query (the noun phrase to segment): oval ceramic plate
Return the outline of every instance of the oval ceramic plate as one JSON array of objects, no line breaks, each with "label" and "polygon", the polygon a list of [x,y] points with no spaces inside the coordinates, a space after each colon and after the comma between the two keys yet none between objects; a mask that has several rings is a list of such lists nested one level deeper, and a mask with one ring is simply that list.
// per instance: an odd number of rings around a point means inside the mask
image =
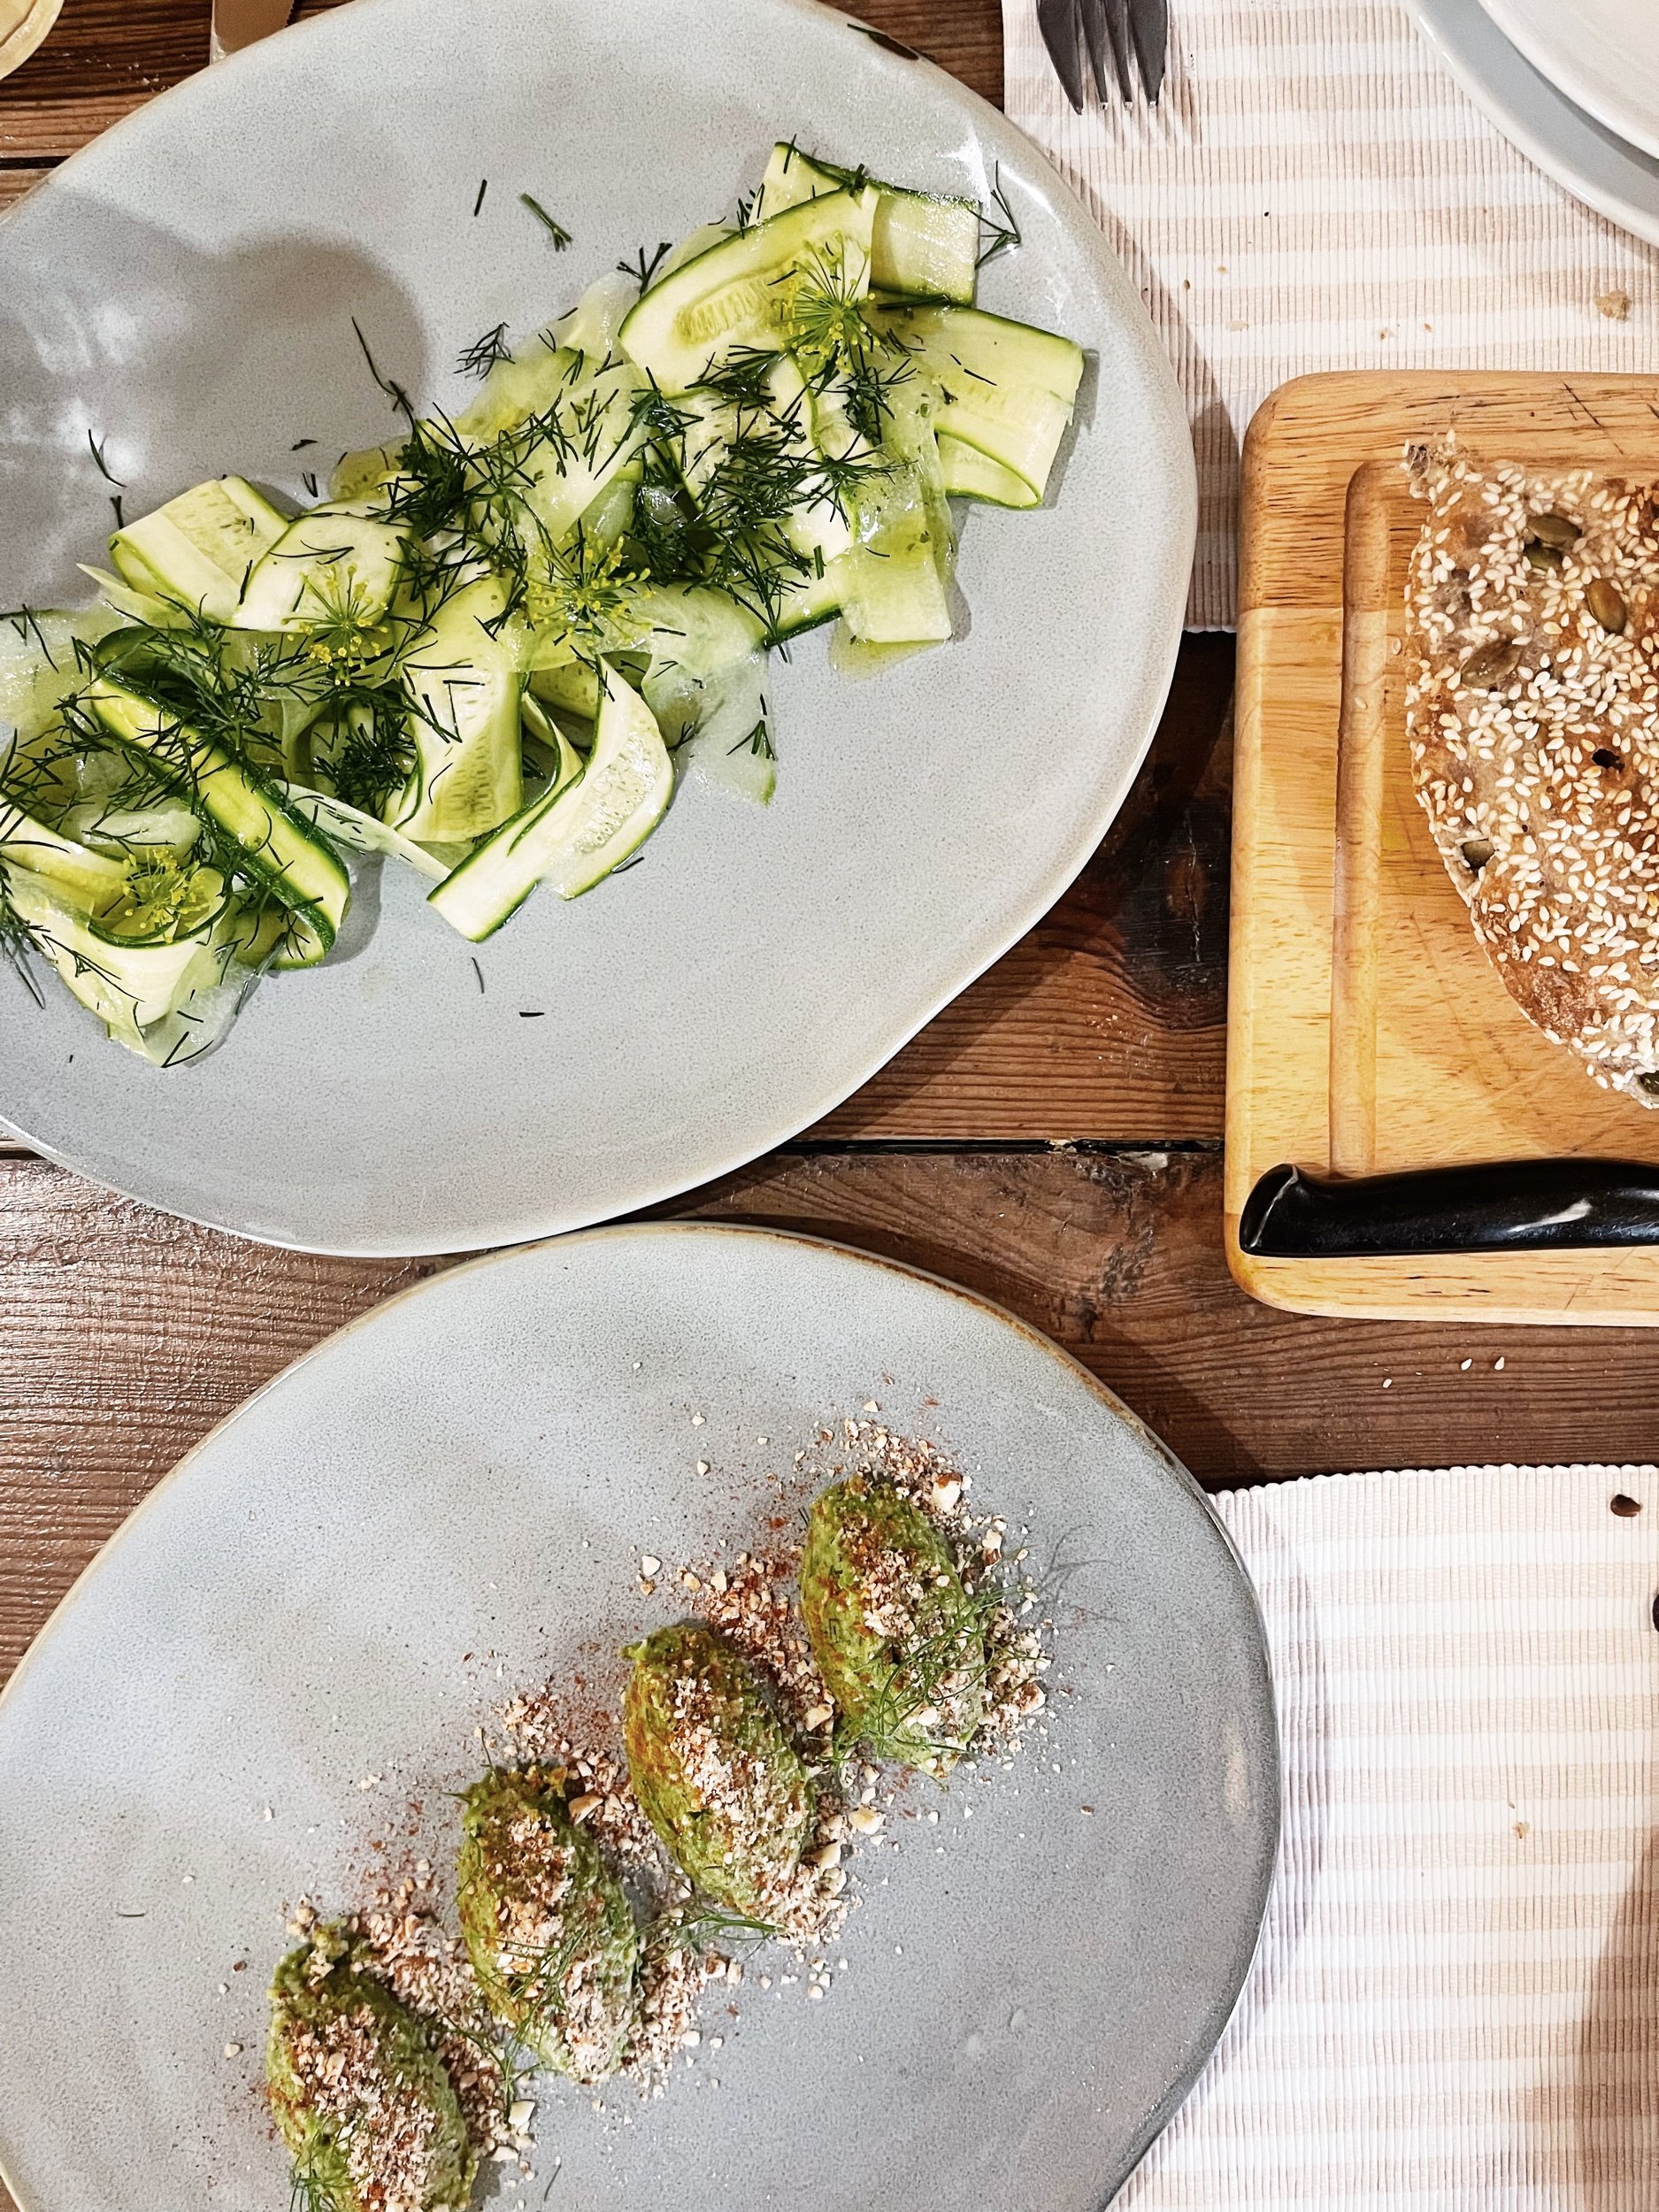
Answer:
[{"label": "oval ceramic plate", "polygon": [[826,2003],[750,1975],[717,2062],[682,2067],[661,2100],[543,2088],[539,2177],[516,2193],[577,2211],[810,2212],[1098,2212],[1187,2091],[1227,2020],[1254,1953],[1277,1846],[1279,1749],[1263,1636],[1252,1590],[1226,1535],[1189,1477],[1121,1406],[1048,1341],[960,1290],[833,1247],[757,1231],[686,1225],[611,1229],[481,1262],[395,1300],[295,1367],[210,1437],[127,1525],[72,1593],[0,1700],[0,1863],[5,1866],[7,1947],[0,1988],[0,2166],[25,2212],[280,2212],[288,2181],[257,2093],[265,1979],[282,1948],[286,1901],[344,1901],[377,1836],[447,1859],[480,1726],[514,1688],[580,1669],[595,1691],[619,1642],[675,1617],[674,1591],[641,1594],[640,1551],[673,1563],[761,1540],[813,1431],[874,1401],[895,1431],[938,1438],[1056,1575],[1048,1739],[1007,1770],[959,1775],[893,1855],[853,1863],[861,1901],[835,1950],[849,1962]]},{"label": "oval ceramic plate", "polygon": [[1624,141],[1572,103],[1505,37],[1479,0],[1411,0],[1417,20],[1466,92],[1513,144],[1579,200],[1640,238],[1659,244],[1659,161]]},{"label": "oval ceramic plate", "polygon": [[[230,466],[301,494],[300,471],[395,431],[352,329],[356,318],[381,371],[423,401],[457,401],[457,353],[496,322],[533,332],[603,270],[730,209],[757,181],[773,139],[789,136],[904,180],[988,196],[998,173],[1025,242],[985,272],[987,305],[1072,333],[1091,354],[1077,433],[1043,512],[972,511],[963,531],[959,641],[856,685],[831,675],[821,634],[775,665],[779,796],[765,813],[692,780],[638,866],[573,906],[537,900],[477,955],[422,905],[425,885],[391,870],[327,969],[262,987],[222,1051],[164,1077],[104,1042],[90,1018],[54,989],[42,1013],[0,972],[0,1115],[67,1164],[156,1205],[280,1244],[370,1255],[478,1248],[582,1225],[695,1185],[783,1141],[839,1102],[1044,912],[1099,844],[1147,749],[1173,668],[1194,534],[1195,477],[1180,401],[1139,298],[1096,228],[1038,154],[981,101],[809,0],[364,0],[250,49],[155,103],[68,165],[0,227],[0,606],[88,595],[75,562],[97,557],[111,512],[90,432],[134,512]],[[518,196],[527,190],[574,234],[562,255]]]},{"label": "oval ceramic plate", "polygon": [[1487,12],[1509,40],[1569,99],[1633,146],[1659,157],[1659,13],[1647,0],[1482,0]]}]

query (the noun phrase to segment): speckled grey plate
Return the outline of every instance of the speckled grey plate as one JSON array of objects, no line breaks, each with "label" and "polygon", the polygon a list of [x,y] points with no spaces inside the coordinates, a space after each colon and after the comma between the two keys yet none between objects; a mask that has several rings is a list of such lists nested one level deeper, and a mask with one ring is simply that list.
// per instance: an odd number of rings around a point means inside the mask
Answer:
[{"label": "speckled grey plate", "polygon": [[896,1429],[939,1438],[1059,1575],[1050,1740],[1016,1767],[916,1796],[940,1821],[900,1823],[901,1850],[856,1862],[863,1899],[833,1955],[849,1961],[827,2002],[751,1985],[726,2038],[654,2105],[613,2092],[604,2117],[565,2084],[543,2093],[539,2179],[503,2200],[550,2201],[571,2211],[1097,2212],[1185,2093],[1226,2021],[1255,1950],[1278,1838],[1278,1751],[1268,1666],[1254,1594],[1227,1537],[1187,1475],[1118,1402],[1049,1342],[962,1291],[833,1247],[758,1231],[680,1225],[614,1228],[480,1263],[396,1299],[302,1362],[220,1428],[145,1505],[82,1578],[0,1700],[0,1838],[7,1940],[0,1990],[0,2165],[26,2212],[281,2212],[287,2184],[257,2100],[263,1982],[281,1947],[284,1900],[348,1898],[369,1845],[419,1795],[426,1848],[448,1850],[477,1726],[511,1687],[577,1667],[592,1681],[623,1636],[673,1617],[672,1596],[639,1594],[638,1549],[675,1562],[760,1538],[794,1455],[818,1424],[876,1402]]},{"label": "speckled grey plate", "polygon": [[[1091,352],[1078,435],[1041,514],[970,513],[961,549],[964,633],[955,646],[856,686],[829,673],[822,636],[802,642],[774,678],[780,795],[766,815],[693,783],[636,869],[572,908],[535,902],[478,956],[422,906],[423,884],[388,870],[376,931],[323,972],[263,987],[224,1051],[164,1077],[127,1058],[58,993],[43,1015],[0,972],[0,1115],[69,1165],[156,1205],[280,1244],[378,1255],[479,1248],[583,1225],[691,1186],[768,1149],[838,1103],[1042,914],[1099,844],[1145,754],[1172,671],[1194,534],[1195,478],[1180,401],[1138,296],[1096,228],[1037,153],[989,108],[929,65],[902,59],[812,0],[360,0],[264,42],[156,102],[70,163],[0,227],[0,606],[87,595],[74,563],[98,556],[111,509],[87,441],[96,432],[131,512],[231,465],[300,494],[299,471],[396,427],[352,335],[356,316],[382,370],[422,399],[455,403],[457,350],[495,322],[534,330],[619,258],[725,211],[757,180],[772,140],[790,134],[884,174],[987,196],[997,166],[1026,244],[986,272],[986,304],[1069,331]],[[531,191],[575,234],[557,256],[518,192]]]}]

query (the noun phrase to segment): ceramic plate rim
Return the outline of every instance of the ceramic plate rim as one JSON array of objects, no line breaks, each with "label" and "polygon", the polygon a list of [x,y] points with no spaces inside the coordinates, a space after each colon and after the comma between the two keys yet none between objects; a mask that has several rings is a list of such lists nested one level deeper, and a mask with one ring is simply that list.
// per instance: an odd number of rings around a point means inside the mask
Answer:
[{"label": "ceramic plate rim", "polygon": [[[755,1223],[693,1220],[615,1222],[473,1256],[391,1294],[309,1347],[214,1424],[144,1495],[85,1564],[38,1629],[0,1692],[0,1717],[60,1620],[82,1599],[133,1529],[157,1501],[173,1493],[199,1458],[266,1397],[342,1341],[373,1327],[387,1311],[434,1293],[460,1276],[534,1263],[539,1256],[594,1243],[645,1240],[743,1240],[799,1248],[895,1275],[968,1306],[1008,1330],[1086,1387],[1089,1394],[1145,1448],[1164,1475],[1199,1507],[1242,1589],[1265,1694],[1263,1714],[1272,1782],[1263,1826],[1270,1847],[1263,1859],[1252,1939],[1242,1957],[1212,2039],[1198,2049],[1154,2113],[1102,2203],[1110,2205],[1191,2093],[1234,2018],[1261,1952],[1283,1846],[1285,1753],[1283,1727],[1262,1599],[1233,1535],[1197,1479],[1172,1449],[1107,1385],[1055,1339],[995,1300],[926,1268],[830,1237]],[[22,2199],[8,2169],[5,2141],[0,2137],[0,2184],[12,2190],[21,2212],[37,2212]]]},{"label": "ceramic plate rim", "polygon": [[[1659,244],[1659,165],[1578,106],[1508,40],[1479,0],[1409,0],[1417,22],[1439,58],[1481,112],[1521,152],[1556,184],[1610,222],[1648,243]],[[1490,47],[1494,42],[1512,68],[1525,72],[1525,88],[1569,125],[1578,137],[1601,146],[1609,162],[1628,175],[1639,173],[1650,182],[1652,196],[1648,205],[1625,197],[1621,189],[1590,177],[1576,157],[1566,155],[1518,113],[1512,98],[1493,80]]]},{"label": "ceramic plate rim", "polygon": [[[1618,97],[1617,86],[1583,70],[1571,44],[1552,47],[1539,33],[1517,0],[1482,0],[1483,6],[1501,32],[1531,65],[1571,103],[1618,137],[1643,153],[1659,158],[1659,119],[1641,110],[1624,108]],[[1659,57],[1655,58],[1655,72],[1659,73]]]},{"label": "ceramic plate rim", "polygon": [[[505,1219],[396,1233],[291,1234],[236,1220],[229,1206],[160,1202],[131,1179],[103,1176],[27,1125],[0,1112],[0,1125],[46,1158],[124,1199],[157,1207],[170,1216],[272,1247],[330,1256],[390,1259],[495,1250],[571,1233],[664,1202],[749,1165],[821,1120],[866,1085],[941,1013],[1028,934],[1080,876],[1120,814],[1153,743],[1173,683],[1197,530],[1197,467],[1179,384],[1128,272],[1074,190],[1036,145],[979,94],[922,54],[900,59],[877,48],[887,66],[925,72],[992,155],[1038,167],[1056,219],[1083,258],[1102,304],[1129,338],[1146,374],[1146,431],[1158,448],[1170,506],[1171,585],[1161,634],[1148,631],[1143,663],[1148,673],[1147,726],[1125,750],[1118,774],[1091,812],[1072,818],[1071,838],[1033,886],[1007,928],[966,944],[950,971],[951,980],[913,1018],[900,1015],[872,1057],[847,1074],[838,1071],[807,1100],[804,1082],[794,1109],[758,1133],[732,1136],[714,1157],[652,1173],[649,1163],[636,1159],[628,1176],[618,1175],[606,1203],[554,1204],[546,1197]],[[19,209],[51,195],[62,177],[72,180],[111,143],[122,146],[143,131],[150,113],[190,99],[211,98],[202,88],[257,65],[268,51],[351,19],[359,25],[402,4],[402,0],[357,0],[354,7],[297,23],[168,88],[79,150],[0,219],[0,241]],[[871,28],[820,0],[755,0],[777,16],[840,24],[871,37]]]}]

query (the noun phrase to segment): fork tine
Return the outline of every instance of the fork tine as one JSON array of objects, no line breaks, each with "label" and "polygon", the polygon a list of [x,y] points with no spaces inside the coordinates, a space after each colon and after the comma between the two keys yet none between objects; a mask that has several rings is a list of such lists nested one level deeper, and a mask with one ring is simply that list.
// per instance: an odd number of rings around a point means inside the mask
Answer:
[{"label": "fork tine", "polygon": [[1102,108],[1106,107],[1110,101],[1110,70],[1108,57],[1109,42],[1105,22],[1104,0],[1079,0],[1079,8],[1085,44],[1093,81]]},{"label": "fork tine", "polygon": [[1080,29],[1078,11],[1079,0],[1036,0],[1039,27],[1047,51],[1069,100],[1076,111],[1081,113],[1085,102],[1085,88],[1082,70]]},{"label": "fork tine", "polygon": [[1149,104],[1156,104],[1165,73],[1169,35],[1169,15],[1167,0],[1128,0],[1129,23],[1141,73]]},{"label": "fork tine", "polygon": [[1133,105],[1136,86],[1133,55],[1131,45],[1129,19],[1130,0],[1104,0],[1107,24],[1110,31],[1112,56],[1118,81],[1125,104]]}]

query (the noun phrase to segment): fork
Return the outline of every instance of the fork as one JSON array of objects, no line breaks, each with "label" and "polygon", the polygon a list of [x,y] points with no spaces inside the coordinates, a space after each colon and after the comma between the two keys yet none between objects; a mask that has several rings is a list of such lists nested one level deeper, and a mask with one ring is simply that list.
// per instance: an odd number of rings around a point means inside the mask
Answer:
[{"label": "fork", "polygon": [[1109,80],[1127,105],[1133,105],[1136,72],[1149,104],[1156,104],[1164,77],[1169,33],[1168,0],[1037,0],[1037,13],[1043,42],[1072,107],[1080,113],[1085,106],[1086,64],[1102,108],[1110,103]]}]

